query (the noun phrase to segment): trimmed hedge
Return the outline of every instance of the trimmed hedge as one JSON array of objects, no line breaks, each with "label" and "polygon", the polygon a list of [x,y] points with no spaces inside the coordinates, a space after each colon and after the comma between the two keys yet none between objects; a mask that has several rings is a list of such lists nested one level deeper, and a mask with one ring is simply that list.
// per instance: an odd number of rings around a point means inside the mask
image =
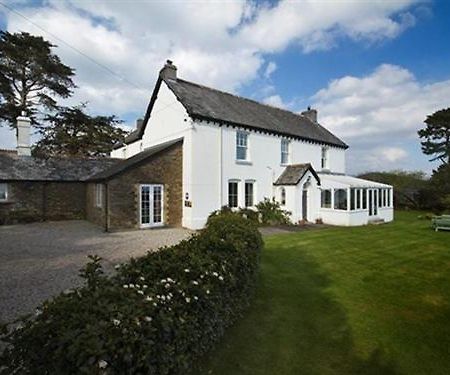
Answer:
[{"label": "trimmed hedge", "polygon": [[262,239],[254,223],[230,212],[210,218],[206,227],[200,234],[173,247],[165,248],[120,266],[114,276],[104,276],[99,259],[95,256],[82,272],[86,284],[68,294],[62,294],[42,305],[37,316],[23,322],[23,326],[5,335],[2,339],[10,344],[0,357],[0,374],[171,374],[186,373],[198,357],[207,352],[223,334],[225,329],[238,318],[248,304],[255,287]]}]

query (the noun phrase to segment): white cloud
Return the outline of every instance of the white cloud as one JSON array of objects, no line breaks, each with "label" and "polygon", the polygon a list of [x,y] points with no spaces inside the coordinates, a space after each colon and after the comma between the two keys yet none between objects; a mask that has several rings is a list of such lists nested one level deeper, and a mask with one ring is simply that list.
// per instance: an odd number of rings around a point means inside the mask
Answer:
[{"label": "white cloud", "polygon": [[268,79],[269,78],[270,78],[272,74],[276,71],[277,67],[277,64],[274,62],[270,61],[266,66],[264,74],[264,77]]},{"label": "white cloud", "polygon": [[[407,152],[400,147],[391,145],[395,143],[419,143],[416,131],[424,126],[423,122],[427,115],[437,110],[448,107],[448,97],[450,97],[450,80],[431,83],[422,83],[408,70],[399,66],[383,64],[368,75],[363,77],[347,76],[331,81],[327,87],[319,91],[313,96],[314,106],[319,109],[319,116],[320,122],[333,132],[346,140],[351,146],[349,164],[359,165],[363,167],[362,162],[366,163],[366,169],[384,168],[400,164],[407,161]],[[411,169],[414,165],[407,164]]]},{"label": "white cloud", "polygon": [[[297,45],[305,51],[319,50],[336,46],[342,37],[365,41],[393,38],[414,22],[414,17],[408,12],[418,0],[355,2],[323,2],[305,1],[299,2],[281,1],[271,6],[243,0],[227,2],[135,2],[132,6],[126,1],[95,1],[73,0],[69,1],[49,0],[38,5],[31,0],[12,4],[20,13],[50,33],[46,34],[25,19],[11,12],[6,13],[7,29],[12,32],[21,30],[42,35],[59,46],[57,52],[65,63],[76,69],[76,82],[79,87],[74,96],[67,103],[71,104],[88,101],[93,113],[113,113],[120,116],[132,114],[141,115],[144,111],[159,70],[167,58],[174,60],[182,77],[234,92],[253,80],[267,78],[276,70],[276,64],[269,59],[271,54],[281,52],[290,45]],[[126,79],[119,79],[63,43],[61,39]]]},{"label": "white cloud", "polygon": [[283,102],[282,98],[278,95],[273,95],[268,97],[267,97],[262,100],[263,102],[264,103],[274,107],[283,108],[287,108],[288,106],[287,104]]}]

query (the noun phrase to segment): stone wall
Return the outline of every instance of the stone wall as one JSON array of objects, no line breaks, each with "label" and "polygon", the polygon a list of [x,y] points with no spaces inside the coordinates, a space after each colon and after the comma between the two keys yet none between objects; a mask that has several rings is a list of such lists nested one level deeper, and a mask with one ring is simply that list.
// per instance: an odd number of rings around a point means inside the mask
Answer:
[{"label": "stone wall", "polygon": [[28,222],[48,220],[59,220],[84,219],[86,215],[85,210],[85,205],[86,187],[84,183],[78,182],[52,182],[30,181],[12,181],[8,183],[8,202],[0,202],[0,224],[12,224],[22,222]]},{"label": "stone wall", "polygon": [[[139,212],[139,188],[140,184],[164,184],[164,224],[172,226],[180,226],[182,219],[182,141],[172,146],[145,160],[108,180],[106,189],[108,196],[108,221],[109,229],[113,230],[124,228],[139,228],[140,223]],[[90,193],[92,196],[88,201],[94,197],[94,187]]]}]

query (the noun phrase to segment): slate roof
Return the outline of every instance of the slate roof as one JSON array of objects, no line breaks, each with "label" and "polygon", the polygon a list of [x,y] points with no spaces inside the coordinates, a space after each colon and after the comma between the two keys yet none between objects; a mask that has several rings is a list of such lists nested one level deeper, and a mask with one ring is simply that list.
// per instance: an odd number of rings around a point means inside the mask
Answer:
[{"label": "slate roof", "polygon": [[122,159],[102,158],[93,159],[73,158],[58,158],[42,159],[29,156],[20,156],[15,153],[2,153],[0,155],[0,180],[29,181],[83,181],[91,176],[100,172],[120,162]]},{"label": "slate roof", "polygon": [[287,166],[283,172],[280,176],[274,183],[274,185],[297,185],[306,173],[309,171],[312,173],[320,185],[320,179],[310,163],[300,164],[291,165]]},{"label": "slate roof", "polygon": [[177,78],[178,79],[164,79],[160,77],[157,82],[142,124],[126,138],[125,143],[128,144],[142,138],[146,126],[151,115],[152,108],[162,81],[166,83],[170,89],[185,108],[191,118],[195,119],[208,120],[249,129],[263,131],[273,134],[277,134],[330,145],[343,148],[349,148],[345,143],[321,125],[300,114],[267,105],[245,98]]},{"label": "slate roof", "polygon": [[177,143],[182,142],[182,137],[177,139],[173,140],[163,143],[157,145],[149,148],[131,157],[120,162],[115,164],[109,168],[97,174],[91,176],[88,180],[91,181],[96,181],[108,179],[149,158]]}]

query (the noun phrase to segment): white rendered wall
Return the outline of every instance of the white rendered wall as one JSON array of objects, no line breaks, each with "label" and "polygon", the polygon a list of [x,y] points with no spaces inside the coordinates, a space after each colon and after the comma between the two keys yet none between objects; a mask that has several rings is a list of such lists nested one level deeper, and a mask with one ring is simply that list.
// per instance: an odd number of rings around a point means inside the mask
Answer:
[{"label": "white rendered wall", "polygon": [[148,122],[142,139],[129,144],[111,152],[111,157],[122,158],[128,158],[140,152],[149,147],[175,139],[183,137],[190,127],[191,121],[186,111],[180,102],[176,98],[172,91],[167,86],[165,82],[162,82]]},{"label": "white rendered wall", "polygon": [[[249,131],[248,140],[249,162],[236,161],[236,128],[221,126],[203,121],[195,121],[193,125],[190,171],[192,180],[184,189],[192,202],[192,207],[184,209],[185,218],[184,225],[191,228],[199,228],[203,227],[209,214],[223,206],[228,204],[228,182],[232,180],[238,182],[238,203],[240,207],[244,207],[244,187],[247,180],[254,181],[255,203],[274,196],[275,190],[273,183],[281,174],[286,166],[281,164],[281,137]],[[290,146],[290,159],[289,164],[306,163],[311,163],[315,169],[321,170],[321,145],[291,139]],[[286,209],[293,212],[293,221],[298,221],[301,216],[301,197],[302,183],[297,186],[286,190]],[[329,146],[329,165],[332,172],[345,173],[345,150]],[[315,180],[311,179],[312,183],[308,190],[309,198],[308,217],[312,222],[317,218],[318,206],[320,202],[320,197]]]}]

